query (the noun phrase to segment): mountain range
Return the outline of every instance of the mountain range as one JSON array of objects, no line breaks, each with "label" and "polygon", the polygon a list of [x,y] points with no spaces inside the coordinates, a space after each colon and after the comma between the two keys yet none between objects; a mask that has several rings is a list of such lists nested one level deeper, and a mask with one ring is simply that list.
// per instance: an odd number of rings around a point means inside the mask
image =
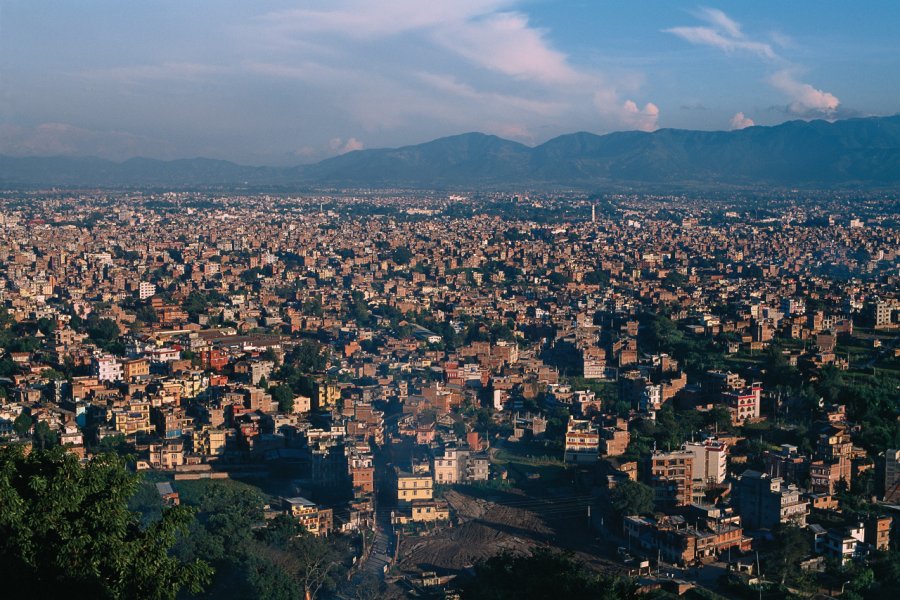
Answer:
[{"label": "mountain range", "polygon": [[711,187],[900,188],[900,115],[834,121],[791,121],[775,126],[755,126],[730,132],[663,129],[650,133],[632,131],[598,135],[583,132],[559,136],[535,147],[480,133],[469,133],[398,148],[353,151],[315,164],[292,167],[253,167],[203,158],[164,161],[137,157],[120,163],[96,158],[0,156],[0,188],[36,187],[283,188],[401,188],[458,189],[528,187],[585,189],[635,187]]}]

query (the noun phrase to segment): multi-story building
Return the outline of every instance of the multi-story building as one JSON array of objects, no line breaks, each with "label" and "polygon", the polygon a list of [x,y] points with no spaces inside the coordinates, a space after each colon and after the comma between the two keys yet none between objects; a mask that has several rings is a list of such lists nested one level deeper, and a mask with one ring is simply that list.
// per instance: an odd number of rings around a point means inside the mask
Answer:
[{"label": "multi-story building", "polygon": [[805,526],[808,509],[808,503],[800,497],[800,489],[793,485],[784,485],[782,480],[754,470],[747,470],[742,475],[737,487],[738,510],[745,526],[751,529],[770,529],[779,524],[792,523],[801,526]]},{"label": "multi-story building", "polygon": [[351,451],[348,456],[348,466],[350,473],[353,489],[363,493],[370,493],[374,492],[374,462],[371,454]]},{"label": "multi-story building", "polygon": [[297,519],[300,524],[308,531],[314,535],[321,536],[329,535],[333,527],[333,509],[320,507],[313,502],[303,497],[284,498],[285,511],[291,516]]},{"label": "multi-story building", "polygon": [[727,464],[728,446],[723,440],[709,439],[702,442],[689,442],[685,444],[684,449],[693,455],[693,478],[700,481],[705,485],[724,483],[727,473]]},{"label": "multi-story building", "polygon": [[133,378],[144,377],[148,376],[150,372],[150,360],[143,358],[139,358],[135,359],[127,360],[122,363],[122,376],[125,381],[131,381]]},{"label": "multi-story building", "polygon": [[810,488],[813,493],[830,495],[835,493],[839,482],[843,481],[841,465],[836,462],[818,460],[810,463],[809,469],[810,477]]},{"label": "multi-story building", "polygon": [[888,551],[890,547],[890,540],[892,524],[893,520],[891,516],[876,516],[869,519],[865,525],[865,540],[868,545],[878,551]]},{"label": "multi-story building", "polygon": [[693,468],[694,454],[688,451],[662,452],[656,451],[649,458],[649,477],[648,484],[654,489],[654,502],[657,508],[662,509],[691,505],[693,498]]},{"label": "multi-story building", "polygon": [[731,415],[732,424],[736,425],[740,425],[749,420],[755,420],[759,418],[761,413],[761,397],[762,387],[760,383],[753,383],[752,385],[743,388],[726,391],[722,393],[722,399],[728,408]]},{"label": "multi-story building", "polygon": [[415,473],[405,472],[397,470],[396,474],[397,488],[397,498],[399,503],[410,503],[416,500],[431,500],[433,496],[433,480],[431,474],[427,473]]},{"label": "multi-story building", "polygon": [[151,422],[155,426],[157,435],[164,438],[169,439],[179,438],[187,432],[191,431],[193,424],[193,419],[185,415],[185,411],[182,407],[166,406],[151,408]]},{"label": "multi-story building", "polygon": [[[411,521],[416,522],[426,522],[445,521],[449,520],[450,516],[449,506],[446,502],[438,500],[418,500],[411,503],[409,516]],[[402,516],[397,522],[403,522]]]},{"label": "multi-story building", "polygon": [[335,405],[340,398],[341,394],[340,388],[336,385],[320,381],[315,383],[314,388],[314,392],[315,408],[320,409],[327,408]]},{"label": "multi-story building", "polygon": [[100,381],[110,381],[108,382],[121,381],[123,378],[123,364],[115,357],[108,354],[103,356],[95,357],[92,361],[93,375]]},{"label": "multi-story building", "polygon": [[138,287],[138,295],[139,299],[143,301],[153,296],[156,292],[156,286],[152,283],[145,281],[141,281]]},{"label": "multi-story building", "polygon": [[597,462],[599,455],[599,434],[596,427],[589,420],[578,420],[570,418],[567,428],[565,442],[564,461],[568,464],[591,464]]},{"label": "multi-story building", "polygon": [[206,457],[212,457],[219,456],[225,453],[226,448],[227,434],[226,430],[203,427],[202,429],[196,430],[192,433],[193,451],[196,453]]},{"label": "multi-story building", "polygon": [[151,467],[164,470],[173,470],[185,463],[183,442],[180,440],[166,440],[161,443],[149,445],[149,463]]},{"label": "multi-story building", "polygon": [[876,328],[886,328],[892,326],[892,318],[894,307],[892,303],[880,301],[875,303],[874,310],[874,322]]},{"label": "multi-story building", "polygon": [[152,431],[153,427],[150,421],[150,407],[149,403],[143,402],[132,402],[127,407],[114,409],[112,413],[113,428],[118,432],[127,436],[131,436],[140,433],[147,433]]},{"label": "multi-story building", "polygon": [[600,431],[600,446],[599,450],[601,455],[610,457],[619,456],[625,453],[630,442],[630,434],[628,430],[614,425],[609,427],[603,427]]},{"label": "multi-story building", "polygon": [[485,455],[454,447],[446,447],[442,456],[436,456],[433,461],[434,467],[434,481],[438,484],[452,484],[479,481],[486,481],[489,477],[489,460]]},{"label": "multi-story building", "polygon": [[657,385],[651,384],[645,386],[639,400],[638,409],[643,413],[653,415],[662,408],[663,402],[662,385]]},{"label": "multi-story building", "polygon": [[830,472],[837,481],[842,481],[848,486],[850,485],[853,471],[853,445],[845,424],[830,424],[819,434],[817,453],[830,467]]},{"label": "multi-story building", "polygon": [[766,466],[766,473],[773,478],[780,478],[789,483],[797,483],[804,480],[809,470],[809,462],[807,458],[799,454],[797,446],[786,444],[782,444],[781,449],[777,451],[765,451],[763,456]]},{"label": "multi-story building", "polygon": [[895,503],[900,502],[900,449],[890,449],[885,452],[885,462],[884,501],[890,503]]}]

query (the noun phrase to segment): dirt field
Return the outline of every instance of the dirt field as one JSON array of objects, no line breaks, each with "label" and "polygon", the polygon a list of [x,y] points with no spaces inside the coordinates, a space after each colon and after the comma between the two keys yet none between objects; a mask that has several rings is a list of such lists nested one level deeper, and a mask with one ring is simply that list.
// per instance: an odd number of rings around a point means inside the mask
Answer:
[{"label": "dirt field", "polygon": [[457,571],[505,550],[516,551],[526,551],[533,546],[546,544],[552,539],[554,532],[535,511],[517,506],[517,500],[527,507],[527,496],[513,492],[502,492],[503,498],[510,506],[452,490],[444,495],[457,519],[457,524],[451,527],[446,526],[424,534],[403,539],[400,548],[400,570],[407,572],[417,572],[425,570]]},{"label": "dirt field", "polygon": [[545,449],[516,444],[500,444],[490,452],[494,467],[506,469],[511,487],[497,490],[468,486],[455,487],[444,494],[444,498],[450,505],[454,523],[401,539],[396,574],[416,575],[424,571],[435,571],[441,574],[457,573],[479,561],[489,558],[503,551],[526,552],[536,546],[546,546],[573,552],[577,558],[601,571],[618,570],[618,566],[608,559],[610,542],[604,541],[596,529],[589,524],[588,508],[594,501],[589,484],[579,483],[577,474],[552,457],[547,457]]}]

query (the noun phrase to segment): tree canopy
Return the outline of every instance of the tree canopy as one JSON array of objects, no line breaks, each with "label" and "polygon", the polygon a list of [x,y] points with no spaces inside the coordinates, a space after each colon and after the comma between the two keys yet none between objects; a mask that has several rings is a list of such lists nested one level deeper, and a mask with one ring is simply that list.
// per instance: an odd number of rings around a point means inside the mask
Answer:
[{"label": "tree canopy", "polygon": [[550,598],[605,600],[615,600],[635,597],[635,588],[630,580],[604,576],[595,573],[569,555],[541,548],[536,550],[529,556],[504,553],[493,557],[475,566],[475,576],[463,586],[462,595],[464,600],[534,600]]},{"label": "tree canopy", "polygon": [[33,451],[26,456],[22,447],[0,447],[0,575],[7,597],[49,598],[69,596],[101,598],[137,598],[174,599],[182,589],[198,593],[211,574],[209,566],[202,561],[182,562],[168,553],[179,534],[187,531],[193,513],[186,507],[167,508],[158,520],[142,528],[139,514],[129,510],[128,501],[138,487],[140,478],[126,470],[124,460],[112,454],[103,454],[82,465],[76,457],[60,448]]},{"label": "tree canopy", "polygon": [[645,514],[653,511],[653,490],[647,485],[631,480],[625,480],[617,484],[610,492],[610,502],[613,508],[620,517]]}]

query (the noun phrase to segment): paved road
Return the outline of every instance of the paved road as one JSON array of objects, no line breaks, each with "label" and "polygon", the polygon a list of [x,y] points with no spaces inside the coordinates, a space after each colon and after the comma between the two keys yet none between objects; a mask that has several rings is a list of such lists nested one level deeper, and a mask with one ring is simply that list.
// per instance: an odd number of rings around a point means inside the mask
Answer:
[{"label": "paved road", "polygon": [[393,491],[388,484],[388,459],[385,450],[378,450],[374,454],[376,496],[375,511],[375,537],[371,552],[357,572],[357,577],[376,576],[380,582],[384,577],[384,567],[389,564],[393,557],[394,545],[394,534],[391,522],[391,513],[395,506]]}]

